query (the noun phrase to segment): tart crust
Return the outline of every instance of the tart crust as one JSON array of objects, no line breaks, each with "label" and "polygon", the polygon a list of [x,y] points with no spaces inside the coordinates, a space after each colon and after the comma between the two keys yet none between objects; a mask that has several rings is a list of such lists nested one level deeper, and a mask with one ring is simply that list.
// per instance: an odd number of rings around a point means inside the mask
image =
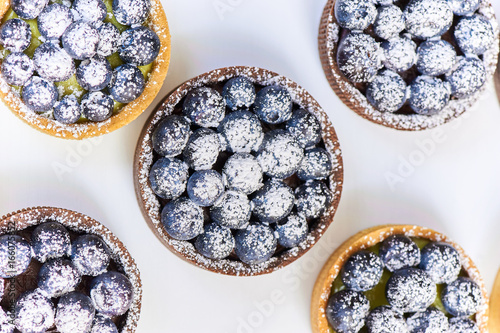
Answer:
[{"label": "tart crust", "polygon": [[500,271],[499,271],[496,278],[491,295],[490,304],[491,313],[493,314],[490,319],[489,326],[490,333],[500,333],[500,314],[500,299]]},{"label": "tart crust", "polygon": [[369,103],[366,97],[341,73],[336,61],[337,48],[339,40],[339,33],[341,29],[336,20],[334,10],[336,0],[328,0],[322,15],[318,40],[320,57],[324,72],[331,87],[346,106],[362,117],[375,123],[399,130],[414,131],[430,129],[446,123],[458,117],[471,108],[487,90],[488,83],[493,76],[497,65],[499,49],[499,29],[490,0],[482,0],[478,12],[486,17],[493,26],[495,34],[495,40],[489,50],[484,53],[483,58],[488,80],[478,92],[464,99],[452,99],[448,105],[436,115],[429,116],[414,114],[397,114],[379,111]]},{"label": "tart crust", "polygon": [[[67,139],[81,139],[93,137],[109,133],[122,127],[128,124],[134,120],[145,111],[147,107],[151,104],[161,88],[167,74],[169,66],[171,53],[171,38],[169,29],[167,19],[160,0],[151,0],[151,8],[148,20],[148,25],[159,37],[161,44],[160,53],[153,63],[144,91],[137,99],[132,102],[127,104],[110,118],[101,122],[94,122],[88,121],[81,123],[66,125],[40,115],[26,107],[19,95],[13,92],[11,88],[0,75],[0,97],[16,116],[34,128],[50,135]],[[10,7],[10,2],[7,0],[2,0],[0,6],[0,20]]]},{"label": "tart crust", "polygon": [[[145,124],[137,145],[134,162],[134,181],[137,198],[142,212],[147,224],[165,246],[176,255],[188,262],[200,267],[216,273],[238,276],[252,276],[270,273],[291,263],[307,252],[319,239],[324,233],[332,222],[340,199],[343,182],[343,162],[339,143],[334,129],[327,115],[321,107],[308,92],[289,79],[267,70],[253,67],[227,67],[203,74],[186,82],[174,90],[161,102]],[[331,153],[333,168],[333,173],[329,179],[330,188],[334,194],[334,198],[330,206],[311,231],[306,240],[296,247],[282,252],[261,265],[248,265],[238,260],[225,259],[219,260],[213,260],[200,255],[190,242],[175,240],[168,235],[161,223],[161,203],[151,189],[148,178],[150,169],[153,163],[153,150],[151,140],[151,136],[156,124],[166,116],[171,114],[179,103],[190,90],[201,86],[218,84],[237,76],[245,76],[255,83],[262,85],[278,84],[287,88],[291,95],[294,102],[314,114],[322,124],[322,136],[326,149]]]},{"label": "tart crust", "polygon": [[384,225],[363,230],[350,238],[346,241],[332,254],[323,267],[314,285],[311,303],[311,317],[312,331],[315,333],[332,333],[327,320],[325,313],[333,282],[336,278],[347,259],[352,255],[357,252],[375,245],[381,242],[390,236],[396,234],[403,234],[410,237],[419,237],[435,241],[445,242],[453,246],[459,253],[461,258],[462,266],[466,271],[471,279],[475,281],[481,288],[484,299],[483,305],[476,315],[476,321],[481,333],[487,333],[489,312],[488,301],[488,294],[483,280],[477,268],[469,256],[468,257],[460,246],[441,233],[435,231],[424,227],[409,225]]},{"label": "tart crust", "polygon": [[[4,216],[0,218],[0,235],[22,230],[42,223],[48,221],[55,221],[60,223],[72,231],[92,234],[100,236],[108,246],[111,252],[113,261],[119,265],[132,283],[134,291],[134,296],[131,307],[126,314],[126,318],[123,321],[123,326],[120,331],[122,333],[135,333],[140,314],[142,301],[142,286],[139,271],[133,258],[120,240],[108,229],[103,225],[95,220],[83,214],[65,209],[50,207],[36,207],[20,210]],[[32,278],[36,278],[37,271]]]}]

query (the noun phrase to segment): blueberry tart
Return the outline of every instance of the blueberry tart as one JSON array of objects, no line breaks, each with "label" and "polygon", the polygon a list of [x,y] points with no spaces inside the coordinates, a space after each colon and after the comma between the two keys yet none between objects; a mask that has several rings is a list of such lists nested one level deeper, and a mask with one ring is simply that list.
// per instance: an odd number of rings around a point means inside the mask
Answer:
[{"label": "blueberry tart", "polygon": [[496,68],[499,50],[499,29],[490,0],[409,0],[393,1],[329,0],[324,10],[319,31],[319,51],[324,72],[332,88],[343,103],[364,118],[381,125],[399,130],[414,131],[432,128],[448,122],[462,114],[474,105],[484,91]]},{"label": "blueberry tart", "polygon": [[77,0],[71,1],[15,0],[3,2],[0,11],[0,98],[21,119],[36,129],[54,136],[70,139],[81,139],[105,134],[124,126],[139,116],[151,103],[160,89],[167,73],[170,59],[170,34],[165,14],[160,0]]},{"label": "blueberry tart", "polygon": [[294,261],[310,249],[320,238],[332,221],[340,198],[343,178],[343,167],[340,147],[333,127],[321,107],[305,90],[287,78],[263,69],[250,67],[228,67],[209,72],[188,81],[169,94],[147,121],[137,145],[134,166],[134,178],[137,197],[146,222],[166,247],[183,259],[207,270],[228,275],[249,276],[270,273]]},{"label": "blueberry tart", "polygon": [[[82,214],[63,209],[48,207],[40,207],[22,210],[5,216],[0,219],[0,308],[0,332],[50,332],[70,333],[79,332],[115,332],[132,333],[136,331],[141,309],[142,288],[139,272],[134,260],[119,239],[100,223]],[[12,256],[12,248],[17,249]]]},{"label": "blueberry tart", "polygon": [[311,309],[312,328],[314,333],[350,333],[363,332],[376,333],[395,332],[404,333],[427,332],[438,333],[461,332],[488,332],[489,318],[488,294],[481,276],[477,268],[460,246],[450,240],[444,235],[427,228],[409,225],[386,225],[363,230],[349,239],[336,250],[328,260],[319,275],[313,290]]}]

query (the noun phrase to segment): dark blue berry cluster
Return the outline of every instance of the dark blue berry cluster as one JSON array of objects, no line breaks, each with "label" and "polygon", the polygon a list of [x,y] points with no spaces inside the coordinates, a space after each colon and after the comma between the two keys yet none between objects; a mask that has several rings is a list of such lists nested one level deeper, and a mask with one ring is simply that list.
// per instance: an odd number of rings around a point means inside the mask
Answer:
[{"label": "dark blue berry cluster", "polygon": [[7,312],[0,306],[0,331],[9,333],[18,332],[42,332],[56,330],[61,333],[72,332],[101,332],[118,333],[118,328],[112,320],[126,313],[131,306],[134,295],[134,289],[130,280],[123,274],[115,271],[116,264],[112,260],[112,253],[101,237],[90,234],[82,234],[70,231],[59,222],[48,221],[22,232],[22,236],[9,234],[0,236],[0,300],[3,296],[4,278],[8,285],[16,283],[14,279],[28,270],[38,270],[36,289],[24,291],[15,301],[13,312],[15,318],[13,323],[4,321]]},{"label": "dark blue berry cluster", "polygon": [[[479,332],[477,324],[468,318],[478,312],[484,301],[480,286],[469,277],[460,276],[462,266],[459,252],[448,243],[438,242],[431,242],[420,249],[412,238],[397,234],[388,237],[381,244],[354,254],[346,260],[340,272],[339,277],[344,287],[329,298],[326,314],[329,323],[336,332],[358,332],[364,327],[370,333],[399,332],[403,333],[418,332],[444,333],[465,330],[464,332]],[[384,303],[388,305],[371,308],[370,303],[374,296],[366,293],[379,286],[385,289],[385,302],[377,299],[376,303]],[[434,307],[438,291],[437,285],[443,286],[440,298],[446,313]],[[385,271],[388,278],[382,278]]]},{"label": "dark blue berry cluster", "polygon": [[[26,106],[37,113],[45,113],[52,110],[53,119],[64,124],[72,124],[83,118],[95,122],[103,121],[111,117],[115,109],[115,104],[124,104],[132,102],[143,93],[145,86],[145,78],[138,66],[148,65],[155,60],[159,53],[161,46],[160,40],[155,32],[142,24],[146,21],[151,7],[150,0],[114,0],[112,6],[112,14],[119,23],[129,28],[121,33],[111,22],[104,22],[108,14],[104,0],[75,0],[71,2],[53,3],[46,0],[16,0],[11,2],[12,9],[20,18],[8,19],[0,29],[0,44],[11,52],[3,59],[1,69],[5,81],[10,85],[21,87],[21,97]],[[32,31],[26,20],[36,19],[37,27],[43,43],[36,48],[32,59],[23,52],[31,45]],[[74,76],[79,85],[88,93],[75,92],[71,95],[63,94],[56,87],[55,83],[65,81]],[[107,58],[116,53],[125,64],[113,69]],[[49,112],[45,116],[52,116]]]},{"label": "dark blue berry cluster", "polygon": [[280,85],[259,86],[243,75],[230,79],[219,85],[198,87],[189,91],[178,106],[181,112],[166,117],[159,122],[151,135],[155,158],[149,176],[149,183],[154,193],[165,201],[161,217],[166,232],[174,239],[192,242],[200,254],[212,259],[236,258],[250,265],[263,263],[274,255],[278,246],[292,248],[305,241],[309,233],[309,225],[316,222],[326,211],[333,199],[333,195],[328,186],[334,163],[322,140],[321,124],[315,115],[295,104],[288,90]]},{"label": "dark blue berry cluster", "polygon": [[[335,13],[336,21],[341,28],[339,34],[341,38],[338,47],[336,57],[338,67],[343,75],[351,82],[365,85],[367,100],[380,112],[398,112],[406,105],[405,112],[411,111],[418,114],[427,115],[437,114],[446,107],[451,99],[464,99],[478,92],[487,80],[485,67],[482,56],[493,44],[495,36],[492,24],[478,11],[480,4],[480,0],[414,0],[405,2],[401,5],[391,0],[374,1],[352,0],[336,0],[335,5]],[[455,37],[452,45],[447,37],[442,37],[446,33]]]}]

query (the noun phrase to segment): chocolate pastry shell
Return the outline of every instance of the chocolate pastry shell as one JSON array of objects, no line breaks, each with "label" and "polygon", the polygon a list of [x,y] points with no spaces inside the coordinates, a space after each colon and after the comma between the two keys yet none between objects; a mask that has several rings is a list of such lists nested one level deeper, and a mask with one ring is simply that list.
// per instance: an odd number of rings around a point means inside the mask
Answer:
[{"label": "chocolate pastry shell", "polygon": [[[140,136],[135,153],[134,168],[134,184],[139,205],[147,224],[165,246],[180,258],[197,266],[216,273],[237,276],[252,276],[270,273],[288,265],[306,253],[320,238],[332,222],[340,199],[343,182],[343,162],[339,142],[334,129],[327,115],[321,107],[307,91],[289,79],[267,70],[253,67],[228,67],[211,71],[187,81],[171,92],[159,105],[147,121]],[[258,85],[266,86],[273,84],[277,84],[287,88],[291,95],[293,102],[313,113],[321,123],[323,141],[332,158],[333,172],[329,179],[330,189],[334,195],[332,202],[325,213],[312,227],[307,239],[296,247],[291,249],[282,250],[267,261],[259,265],[248,265],[236,259],[233,254],[232,259],[213,260],[205,257],[196,250],[191,242],[175,240],[168,235],[161,222],[161,215],[162,204],[151,188],[148,177],[150,169],[153,163],[153,149],[151,139],[155,126],[165,117],[180,109],[176,108],[190,90],[202,86],[211,86],[221,90],[223,82],[238,76],[245,76]]]},{"label": "chocolate pastry shell", "polygon": [[[12,233],[22,233],[28,228],[50,221],[58,222],[65,226],[70,232],[76,234],[83,233],[96,235],[101,237],[108,246],[111,252],[112,264],[129,278],[134,288],[134,297],[130,309],[122,316],[118,320],[117,327],[121,333],[135,333],[140,316],[142,301],[142,285],[139,271],[134,260],[124,245],[112,232],[99,222],[83,214],[65,209],[50,207],[36,207],[20,210],[4,216],[0,218],[0,235]],[[32,260],[28,270],[16,278],[16,294],[36,288],[36,284],[38,271],[41,265],[36,260]],[[49,330],[52,332],[57,332],[56,328]],[[9,291],[6,284],[6,296]]]},{"label": "chocolate pastry shell", "polygon": [[483,305],[475,316],[475,320],[479,328],[481,333],[488,333],[489,308],[488,303],[488,292],[478,269],[473,262],[459,245],[452,241],[446,236],[440,233],[425,227],[410,225],[384,225],[366,229],[353,236],[346,241],[332,254],[323,267],[314,285],[311,302],[311,319],[312,331],[315,333],[330,333],[332,332],[326,317],[326,308],[331,292],[333,282],[337,277],[348,258],[358,251],[369,248],[383,241],[390,236],[398,234],[410,237],[417,237],[427,239],[431,241],[438,241],[447,243],[451,245],[459,252],[462,264],[462,268],[467,272],[468,276],[480,286],[483,294]]},{"label": "chocolate pastry shell", "polygon": [[[409,131],[416,131],[434,128],[449,122],[458,117],[474,106],[474,105],[488,89],[488,85],[492,78],[497,65],[499,50],[499,29],[490,0],[482,0],[478,12],[487,18],[494,28],[495,39],[490,48],[482,56],[487,75],[487,81],[480,90],[468,97],[463,99],[452,98],[447,106],[437,114],[429,116],[416,114],[406,105],[396,113],[382,112],[376,109],[367,99],[359,88],[363,89],[365,85],[352,83],[341,73],[336,60],[337,51],[341,36],[340,31],[342,30],[335,17],[335,0],[328,0],[322,15],[319,31],[318,41],[320,58],[325,75],[331,87],[342,102],[352,110],[362,117],[377,124],[398,130]],[[449,31],[442,37],[454,45],[453,36]]]}]

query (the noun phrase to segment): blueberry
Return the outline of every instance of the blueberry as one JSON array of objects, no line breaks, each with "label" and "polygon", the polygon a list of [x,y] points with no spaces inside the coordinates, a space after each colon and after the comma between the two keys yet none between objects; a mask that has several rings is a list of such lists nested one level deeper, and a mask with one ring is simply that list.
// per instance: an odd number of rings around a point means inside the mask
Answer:
[{"label": "blueberry", "polygon": [[[31,261],[32,256],[30,244],[23,238],[17,235],[9,235],[8,234],[0,236],[0,278],[11,278],[19,275],[26,271]],[[11,255],[13,251],[15,255]]]},{"label": "blueberry", "polygon": [[189,139],[183,153],[184,160],[193,170],[200,170],[211,169],[217,160],[218,157],[221,150],[221,143],[218,134],[213,130],[205,128],[200,128],[193,133]]},{"label": "blueberry", "polygon": [[113,112],[114,104],[113,99],[108,95],[100,91],[90,92],[84,95],[81,101],[81,106],[83,115],[90,121],[98,122],[103,121],[108,119],[112,116]]},{"label": "blueberry", "polygon": [[190,199],[198,206],[205,207],[211,206],[222,194],[224,190],[224,186],[222,181],[222,177],[216,170],[201,170],[193,173],[189,179],[187,185],[187,192]]},{"label": "blueberry", "polygon": [[223,227],[215,223],[205,225],[204,231],[201,235],[197,237],[195,244],[196,249],[203,255],[208,258],[216,260],[226,258],[233,250],[235,245],[235,241],[233,236],[229,228]]},{"label": "blueberry", "polygon": [[130,103],[139,97],[144,90],[145,84],[145,80],[141,71],[135,66],[128,64],[124,64],[114,69],[112,78],[109,84],[109,91],[115,101],[122,103]]},{"label": "blueberry", "polygon": [[404,268],[393,273],[386,285],[386,290],[385,292],[387,300],[392,307],[405,313],[424,311],[435,301],[437,293],[436,285],[432,281],[430,276],[424,271],[416,268]]},{"label": "blueberry", "polygon": [[55,319],[55,324],[59,333],[85,333],[90,331],[95,313],[95,309],[91,299],[87,296],[78,292],[72,292],[61,297],[58,302]]},{"label": "blueberry", "polygon": [[77,20],[81,20],[88,23],[96,25],[105,19],[107,15],[107,11],[106,6],[102,0],[74,0],[72,5],[72,9],[76,12],[75,17]]},{"label": "blueberry", "polygon": [[379,251],[379,255],[387,270],[393,272],[403,268],[418,266],[421,258],[420,250],[415,242],[411,239],[403,235],[392,235],[384,240],[381,244]]},{"label": "blueberry", "polygon": [[91,333],[119,333],[119,332],[114,322],[108,317],[104,315],[97,313],[94,317],[92,328],[90,332]]},{"label": "blueberry", "polygon": [[31,236],[31,240],[33,256],[35,259],[42,263],[49,259],[59,258],[70,254],[71,248],[70,235],[66,228],[61,224],[57,222],[45,222],[36,227],[33,231]]},{"label": "blueberry", "polygon": [[307,238],[309,231],[308,224],[306,220],[303,216],[292,213],[293,214],[288,215],[284,220],[280,221],[276,227],[276,231],[278,235],[278,242],[281,246],[285,247],[290,248],[297,246]]},{"label": "blueberry", "polygon": [[277,85],[269,86],[262,89],[257,93],[253,110],[260,120],[269,124],[279,124],[289,120],[292,114],[292,110],[293,104],[292,99],[287,89]]},{"label": "blueberry", "polygon": [[34,63],[26,54],[19,52],[13,52],[6,56],[3,60],[1,66],[1,72],[3,77],[8,84],[16,86],[23,86],[32,76],[35,69]]},{"label": "blueberry", "polygon": [[384,51],[385,60],[383,62],[386,68],[390,69],[396,72],[401,72],[405,71],[409,69],[415,64],[417,60],[416,47],[416,43],[409,38],[405,37],[395,38],[388,41],[383,42],[381,46]]},{"label": "blueberry", "polygon": [[338,332],[358,332],[365,324],[365,320],[370,310],[370,302],[362,293],[351,290],[343,290],[334,294],[329,298],[326,309],[326,318],[333,329]]},{"label": "blueberry", "polygon": [[261,166],[253,155],[246,153],[236,153],[228,158],[223,168],[222,173],[228,188],[233,190],[240,191],[246,194],[250,194],[256,191],[262,187],[263,174]]},{"label": "blueberry", "polygon": [[59,101],[55,103],[53,114],[55,119],[59,122],[65,124],[72,124],[77,122],[81,117],[82,110],[77,98],[73,95],[66,95]]},{"label": "blueberry", "polygon": [[108,85],[111,80],[112,72],[111,66],[106,58],[99,56],[94,56],[93,58],[82,61],[78,67],[76,71],[76,77],[77,81],[83,89],[90,91],[96,91],[104,89]]},{"label": "blueberry", "polygon": [[113,271],[109,271],[98,276],[93,279],[90,286],[90,296],[97,311],[104,315],[113,317],[123,315],[131,307],[134,296],[133,286],[128,277],[123,274]]},{"label": "blueberry", "polygon": [[245,229],[237,231],[235,237],[235,250],[236,254],[240,260],[249,265],[257,265],[265,262],[274,255],[277,245],[277,241],[272,230],[269,226],[261,224],[251,224]]},{"label": "blueberry", "polygon": [[457,24],[454,33],[455,39],[460,49],[466,54],[473,54],[480,55],[487,51],[491,46],[492,48],[495,36],[493,28],[490,22],[482,15],[477,14],[472,16],[462,17]]},{"label": "blueberry", "polygon": [[252,151],[257,151],[262,143],[264,135],[261,123],[257,116],[253,113],[247,110],[239,110],[228,113],[219,125],[217,129],[221,136],[228,151],[234,153],[249,153]]},{"label": "blueberry", "polygon": [[125,31],[122,33],[120,38],[119,55],[122,60],[128,63],[132,63],[138,66],[143,66],[149,64],[155,60],[159,53],[161,45],[161,43],[156,33],[148,27],[140,26]]},{"label": "blueberry", "polygon": [[50,0],[11,0],[10,2],[12,10],[22,19],[27,19],[25,20],[35,19],[41,12]]},{"label": "blueberry", "polygon": [[421,251],[421,261],[419,267],[428,273],[431,278],[436,284],[449,283],[455,280],[458,276],[461,270],[461,262],[459,253],[454,247],[448,244],[439,242],[436,242],[427,244]]},{"label": "blueberry", "polygon": [[303,109],[299,109],[294,111],[291,117],[286,124],[286,129],[297,141],[301,147],[307,148],[317,145],[321,140],[321,125],[319,121],[316,116],[309,112]]},{"label": "blueberry", "polygon": [[377,74],[379,69],[383,67],[382,63],[383,53],[379,44],[374,38],[369,35],[361,33],[350,33],[342,39],[338,47],[337,56],[337,61],[339,69],[345,77],[353,83],[369,82],[373,80]]},{"label": "blueberry", "polygon": [[328,207],[333,199],[333,194],[325,183],[321,181],[307,181],[306,183],[298,187],[295,192],[297,211],[303,214],[308,219],[313,219],[321,217]]},{"label": "blueberry", "polygon": [[243,229],[248,225],[251,215],[251,206],[247,196],[243,193],[229,190],[223,193],[221,197],[214,203],[210,210],[210,215],[211,219],[220,225],[226,227],[233,229]]},{"label": "blueberry", "polygon": [[373,23],[377,14],[377,10],[375,5],[372,1],[358,0],[337,0],[335,3],[335,16],[339,25],[343,28],[351,30],[363,30]]},{"label": "blueberry", "polygon": [[111,252],[106,244],[99,236],[87,234],[78,237],[72,244],[72,249],[71,260],[81,275],[96,276],[107,270],[111,257]]},{"label": "blueberry", "polygon": [[118,51],[120,33],[117,27],[112,24],[113,23],[108,22],[101,25],[98,30],[99,36],[99,41],[97,50],[97,54],[105,57],[109,56]]},{"label": "blueberry", "polygon": [[161,158],[153,165],[150,171],[149,178],[152,189],[156,195],[164,199],[173,199],[178,197],[185,191],[188,178],[188,167],[186,163],[180,160],[173,158]]},{"label": "blueberry", "polygon": [[371,104],[381,112],[396,112],[403,106],[406,101],[407,95],[407,87],[406,83],[400,75],[390,70],[387,69],[383,70],[375,77],[373,81],[368,84],[366,91],[366,97]]},{"label": "blueberry", "polygon": [[383,270],[383,264],[380,258],[375,253],[368,251],[359,251],[351,256],[345,263],[340,273],[343,284],[349,289],[362,292],[363,291],[367,291],[373,289],[379,282],[382,276]]},{"label": "blueberry", "polygon": [[252,200],[253,206],[253,213],[259,221],[269,223],[274,223],[283,219],[289,215],[294,205],[295,198],[292,189],[282,181],[275,179],[269,179],[260,190],[255,193]]},{"label": "blueberry", "polygon": [[455,15],[463,16],[467,16],[474,13],[479,7],[481,2],[481,0],[447,0],[451,8]]},{"label": "blueberry", "polygon": [[413,315],[407,319],[407,323],[409,328],[412,333],[449,333],[449,327],[448,320],[444,313],[433,307],[431,307],[423,312],[418,312]]},{"label": "blueberry", "polygon": [[307,150],[297,172],[298,178],[305,181],[310,180],[320,180],[325,179],[331,175],[332,171],[332,162],[329,153],[325,149],[321,148],[316,148]]},{"label": "blueberry", "polygon": [[433,115],[438,113],[446,107],[450,99],[451,89],[449,84],[438,78],[427,76],[419,76],[410,84],[410,90],[409,105],[416,113],[424,115]]},{"label": "blueberry", "polygon": [[40,77],[33,76],[32,78],[28,80],[24,87],[22,89],[22,99],[26,106],[30,109],[36,112],[45,112],[52,109],[58,98],[58,92],[53,82],[48,81]]},{"label": "blueberry", "polygon": [[190,91],[185,98],[183,105],[183,114],[189,118],[195,124],[202,127],[217,127],[223,119],[225,115],[225,101],[219,92],[211,88],[205,87],[200,87]]},{"label": "blueberry", "polygon": [[42,333],[53,327],[55,314],[54,306],[50,299],[46,297],[36,290],[26,292],[20,296],[16,302],[14,309],[15,317],[15,325],[18,330],[24,333],[30,332],[31,333]]},{"label": "blueberry", "polygon": [[65,31],[62,36],[62,45],[69,55],[75,59],[80,60],[84,60],[93,57],[96,53],[99,40],[99,34],[97,30],[88,23],[82,21],[78,21],[71,24]]},{"label": "blueberry", "polygon": [[5,288],[5,280],[2,278],[0,278],[0,302],[2,299],[4,294]]},{"label": "blueberry", "polygon": [[237,110],[243,108],[250,108],[254,104],[256,97],[256,92],[254,84],[246,77],[240,76],[241,77],[236,77],[229,80],[224,85],[222,94],[225,100],[228,107],[233,110]]},{"label": "blueberry", "polygon": [[143,23],[148,17],[151,5],[149,0],[113,0],[112,7],[113,12],[116,19],[120,24],[128,26],[139,25]]},{"label": "blueberry", "polygon": [[483,297],[481,287],[475,282],[472,279],[464,277],[458,277],[456,280],[448,284],[444,289],[441,295],[441,299],[445,308],[452,316],[459,317],[468,317],[478,312],[483,303]]},{"label": "blueberry", "polygon": [[0,332],[3,333],[14,333],[15,331],[15,327],[12,322],[11,315],[11,313],[7,313],[2,309],[4,308],[0,307]]},{"label": "blueberry", "polygon": [[449,324],[450,332],[457,333],[480,333],[480,332],[479,328],[475,322],[470,319],[466,318],[450,318],[449,320]]},{"label": "blueberry", "polygon": [[80,282],[80,275],[77,269],[70,260],[59,258],[55,259],[52,259],[43,264],[38,273],[38,287],[44,295],[50,298],[56,298],[66,294],[75,290]]},{"label": "blueberry", "polygon": [[36,70],[41,77],[53,82],[67,81],[75,72],[75,68],[73,60],[66,51],[55,43],[47,42],[36,48],[33,58]]},{"label": "blueberry", "polygon": [[304,150],[297,141],[291,134],[284,130],[277,129],[266,133],[264,139],[263,143],[257,155],[257,159],[261,166],[264,173],[270,177],[280,178],[284,179],[292,175],[297,171],[304,156]]},{"label": "blueberry", "polygon": [[173,157],[181,154],[185,147],[191,134],[189,122],[183,117],[175,115],[170,115],[163,119],[156,127],[152,135],[152,145],[155,152],[162,156]]},{"label": "blueberry", "polygon": [[487,77],[486,70],[483,61],[475,57],[464,57],[459,60],[458,64],[451,74],[446,76],[446,81],[450,83],[452,96],[459,98],[465,98],[480,90],[485,84]]},{"label": "blueberry", "polygon": [[437,76],[448,73],[452,69],[456,62],[456,52],[453,46],[448,42],[444,40],[427,40],[420,44],[417,50],[417,68],[419,72],[425,75]]},{"label": "blueberry", "polygon": [[161,221],[167,232],[171,237],[177,240],[189,240],[194,238],[203,232],[204,216],[203,210],[191,200],[185,197],[181,197],[166,204],[161,213]]},{"label": "blueberry", "polygon": [[451,27],[453,20],[453,13],[446,0],[412,0],[406,7],[404,11],[407,31],[419,39],[425,39],[442,35]]},{"label": "blueberry", "polygon": [[393,309],[389,306],[380,306],[370,311],[366,319],[366,325],[368,333],[389,333],[393,332],[404,333],[410,333],[409,329],[406,323],[404,316],[399,312]]},{"label": "blueberry", "polygon": [[61,37],[64,32],[73,22],[73,15],[71,11],[67,6],[57,3],[53,3],[44,8],[44,9],[40,14],[37,19],[38,29],[41,35],[42,36],[47,39],[57,39]]},{"label": "blueberry", "polygon": [[401,9],[395,5],[391,4],[387,6],[382,6],[378,8],[378,14],[374,23],[373,28],[376,35],[381,38],[387,40],[398,37],[400,33],[405,29],[405,21],[403,13]]},{"label": "blueberry", "polygon": [[[30,28],[28,24],[24,21],[20,19],[14,18],[6,21],[0,29],[0,42],[2,46],[12,52],[21,52],[30,46],[32,33]],[[12,1],[13,4],[16,1]]]}]

